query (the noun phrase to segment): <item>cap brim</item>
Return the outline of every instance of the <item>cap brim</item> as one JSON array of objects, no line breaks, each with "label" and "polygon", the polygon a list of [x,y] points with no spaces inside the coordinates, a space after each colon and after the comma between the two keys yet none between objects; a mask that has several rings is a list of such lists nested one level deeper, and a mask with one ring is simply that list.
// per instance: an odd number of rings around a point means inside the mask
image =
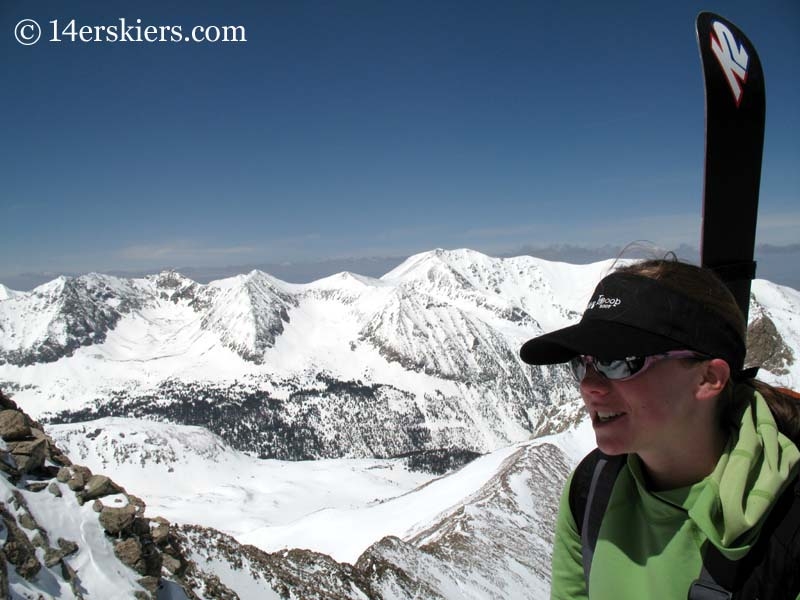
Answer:
[{"label": "cap brim", "polygon": [[686,349],[685,344],[660,335],[617,322],[587,319],[579,323],[529,340],[521,347],[520,356],[524,362],[535,365],[554,364],[566,362],[578,355],[589,355],[607,359],[615,359],[633,356],[646,356],[679,349]]}]

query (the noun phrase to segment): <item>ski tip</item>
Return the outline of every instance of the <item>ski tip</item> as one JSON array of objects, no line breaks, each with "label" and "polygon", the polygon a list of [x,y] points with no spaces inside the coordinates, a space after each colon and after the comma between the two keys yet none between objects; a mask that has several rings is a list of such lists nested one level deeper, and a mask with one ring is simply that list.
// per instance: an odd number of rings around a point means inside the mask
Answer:
[{"label": "ski tip", "polygon": [[753,44],[739,27],[730,20],[716,13],[708,11],[701,11],[697,16],[695,21],[698,34],[702,31],[711,32],[721,25],[723,29],[729,30],[735,37],[740,39],[746,43],[751,48],[753,48]]},{"label": "ski tip", "polygon": [[[729,78],[738,78],[744,82],[748,76],[757,71],[759,78],[763,78],[761,63],[753,43],[743,31],[728,19],[710,11],[702,11],[697,15],[696,22],[697,39],[703,60],[717,60]],[[732,84],[736,88],[736,84],[732,79]]]},{"label": "ski tip", "polygon": [[709,11],[703,11],[699,12],[696,18],[696,22],[702,22],[721,21],[732,26],[734,24],[728,19],[716,13]]},{"label": "ski tip", "polygon": [[708,11],[700,11],[697,15],[695,21],[699,29],[702,23],[707,23],[713,20],[717,19],[721,19],[721,17],[715,13]]}]

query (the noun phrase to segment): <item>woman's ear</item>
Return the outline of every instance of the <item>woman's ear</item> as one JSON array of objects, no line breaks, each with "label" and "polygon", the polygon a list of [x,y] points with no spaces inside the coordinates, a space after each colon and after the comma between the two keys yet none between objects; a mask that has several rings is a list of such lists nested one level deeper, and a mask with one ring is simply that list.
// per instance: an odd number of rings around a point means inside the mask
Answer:
[{"label": "woman's ear", "polygon": [[701,380],[696,391],[698,399],[712,399],[719,395],[725,387],[730,379],[730,368],[727,362],[719,358],[715,358],[702,363]]}]

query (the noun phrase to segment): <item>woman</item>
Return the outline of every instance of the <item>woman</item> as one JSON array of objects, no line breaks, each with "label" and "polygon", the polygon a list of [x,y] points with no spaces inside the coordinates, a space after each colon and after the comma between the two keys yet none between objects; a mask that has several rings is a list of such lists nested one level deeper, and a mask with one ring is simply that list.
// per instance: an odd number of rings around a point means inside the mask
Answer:
[{"label": "woman", "polygon": [[[607,506],[600,514],[598,538],[584,568],[585,541],[580,540],[586,512],[576,517],[570,503],[570,486],[586,487],[585,477],[571,476],[562,497],[554,541],[551,599],[629,599],[741,598],[800,598],[800,536],[788,518],[800,512],[793,493],[800,463],[797,441],[800,428],[800,411],[795,400],[754,379],[755,372],[744,370],[746,324],[737,304],[723,283],[709,270],[672,260],[651,260],[622,267],[600,281],[579,324],[532,339],[521,348],[521,358],[531,364],[552,364],[569,361],[579,382],[581,394],[592,422],[599,450],[606,455],[619,456],[619,472],[602,478],[608,481]],[[700,572],[727,570],[725,587],[733,597]],[[724,562],[727,567],[707,566],[712,562]]]}]

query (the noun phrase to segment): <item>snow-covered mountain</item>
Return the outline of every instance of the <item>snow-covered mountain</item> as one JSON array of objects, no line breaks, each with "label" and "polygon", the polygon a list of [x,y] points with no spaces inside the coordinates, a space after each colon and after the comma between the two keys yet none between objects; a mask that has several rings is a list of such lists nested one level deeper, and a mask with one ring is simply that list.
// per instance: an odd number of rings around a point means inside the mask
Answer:
[{"label": "snow-covered mountain", "polygon": [[[498,259],[467,250],[438,250],[413,256],[379,280],[343,273],[304,285],[288,284],[258,271],[202,285],[173,272],[129,280],[96,274],[58,279],[26,293],[9,293],[0,303],[0,385],[37,418],[52,422],[82,421],[111,416],[132,416],[206,427],[237,449],[265,457],[288,459],[394,456],[422,452],[483,453],[540,435],[562,431],[581,417],[576,387],[562,365],[531,368],[518,360],[518,348],[529,337],[577,320],[595,283],[612,267],[610,262],[578,266],[525,257]],[[758,359],[769,369],[765,377],[791,387],[800,383],[800,370],[793,352],[800,346],[800,328],[792,316],[800,313],[800,294],[794,290],[756,280],[752,313]]]},{"label": "snow-covered mountain", "polygon": [[2,284],[0,284],[0,300],[4,300],[9,298],[19,293],[10,289]]}]

